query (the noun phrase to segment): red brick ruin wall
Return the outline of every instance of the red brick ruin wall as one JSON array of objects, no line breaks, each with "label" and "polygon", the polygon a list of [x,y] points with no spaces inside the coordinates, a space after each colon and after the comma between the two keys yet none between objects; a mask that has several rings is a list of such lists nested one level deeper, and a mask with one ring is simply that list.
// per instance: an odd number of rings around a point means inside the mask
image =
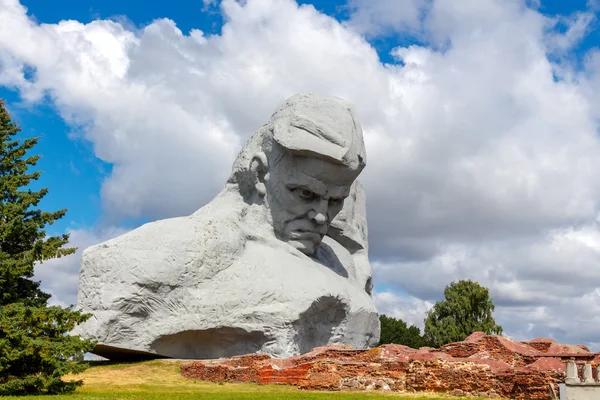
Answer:
[{"label": "red brick ruin wall", "polygon": [[424,391],[484,397],[501,397],[515,399],[551,399],[551,385],[558,394],[558,384],[565,381],[566,360],[573,359],[580,363],[591,362],[595,371],[600,357],[583,346],[560,345],[549,339],[536,339],[530,342],[517,342],[504,337],[475,333],[462,342],[449,344],[438,349],[428,348],[414,349],[400,345],[385,345],[369,350],[356,350],[341,346],[329,346],[318,348],[301,356],[284,359],[274,359],[269,356],[256,354],[216,360],[198,361],[182,365],[181,372],[187,378],[216,382],[249,382],[261,384],[283,384],[296,386],[301,389],[338,391],[346,390]]}]

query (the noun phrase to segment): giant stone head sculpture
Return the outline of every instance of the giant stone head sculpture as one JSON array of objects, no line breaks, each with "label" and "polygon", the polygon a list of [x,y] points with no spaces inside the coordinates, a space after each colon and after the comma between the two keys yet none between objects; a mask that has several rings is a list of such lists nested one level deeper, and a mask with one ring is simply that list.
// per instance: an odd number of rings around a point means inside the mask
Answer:
[{"label": "giant stone head sculpture", "polygon": [[99,342],[94,353],[113,359],[125,359],[131,356],[193,358],[211,358],[259,352],[281,357],[305,353],[314,347],[329,344],[346,344],[359,348],[375,345],[379,338],[379,320],[371,295],[372,283],[367,251],[367,235],[364,191],[356,179],[366,164],[362,131],[349,104],[342,99],[310,93],[294,95],[277,109],[268,122],[259,128],[240,152],[224,189],[208,204],[189,216],[152,222],[119,237],[84,250],[81,264],[78,303],[83,311],[93,313],[93,317],[74,331]]}]

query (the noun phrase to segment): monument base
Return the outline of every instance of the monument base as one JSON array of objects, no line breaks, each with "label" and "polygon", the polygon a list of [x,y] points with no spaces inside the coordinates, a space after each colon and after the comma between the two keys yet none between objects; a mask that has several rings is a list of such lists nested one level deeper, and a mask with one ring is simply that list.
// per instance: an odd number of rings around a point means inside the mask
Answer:
[{"label": "monument base", "polygon": [[170,358],[164,356],[148,352],[128,349],[98,344],[91,353],[103,357],[113,362],[129,362],[144,361],[156,359],[161,359]]}]

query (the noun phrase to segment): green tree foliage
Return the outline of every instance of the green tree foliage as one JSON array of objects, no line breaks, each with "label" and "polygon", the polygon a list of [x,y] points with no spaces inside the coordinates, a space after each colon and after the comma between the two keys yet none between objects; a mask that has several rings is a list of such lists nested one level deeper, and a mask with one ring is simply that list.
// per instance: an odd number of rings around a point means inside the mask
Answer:
[{"label": "green tree foliage", "polygon": [[488,289],[470,280],[463,280],[449,284],[444,291],[445,300],[437,302],[431,310],[429,310],[425,319],[424,337],[430,346],[439,347],[449,343],[461,341],[474,332],[480,331],[489,334],[500,334],[504,331],[501,326],[497,325],[492,315],[495,307],[489,296]]},{"label": "green tree foliage", "polygon": [[65,216],[66,210],[46,212],[36,208],[43,197],[48,193],[48,189],[32,190],[27,187],[41,176],[39,171],[29,172],[29,168],[35,166],[40,156],[27,156],[28,151],[36,145],[38,138],[19,140],[16,136],[21,130],[13,121],[0,99],[0,395],[43,393],[62,393],[74,390],[82,382],[78,381],[62,382],[61,377],[68,373],[76,373],[85,369],[86,365],[71,360],[92,349],[94,343],[67,334],[77,324],[90,317],[70,307],[63,308],[46,304],[51,295],[41,291],[39,282],[32,281],[35,263],[71,254],[77,249],[65,247],[68,243],[68,235],[47,237],[44,227]]},{"label": "green tree foliage", "polygon": [[413,325],[409,326],[402,320],[389,317],[385,315],[380,315],[381,335],[379,344],[400,344],[417,349],[424,346],[425,342],[422,336],[419,328]]}]

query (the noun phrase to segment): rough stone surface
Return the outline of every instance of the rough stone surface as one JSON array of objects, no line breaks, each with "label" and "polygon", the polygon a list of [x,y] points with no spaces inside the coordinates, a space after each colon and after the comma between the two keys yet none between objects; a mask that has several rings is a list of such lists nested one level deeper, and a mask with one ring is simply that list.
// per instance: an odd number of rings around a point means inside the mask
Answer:
[{"label": "rough stone surface", "polygon": [[373,347],[379,340],[379,321],[372,297],[371,269],[368,260],[365,192],[356,179],[366,164],[362,131],[349,104],[340,99],[312,94],[299,94],[287,100],[253,136],[237,156],[230,177],[223,190],[207,205],[190,216],[152,222],[112,240],[86,249],[83,254],[79,280],[78,306],[94,316],[73,332],[100,342],[94,353],[114,359],[138,358],[142,355],[200,359],[255,353],[284,357],[306,353],[315,347],[330,344],[347,344],[357,348]]},{"label": "rough stone surface", "polygon": [[317,348],[306,354],[285,359],[276,359],[263,355],[253,355],[206,361],[198,361],[182,365],[181,370],[184,377],[215,382],[250,382],[262,384],[286,384],[313,390],[374,390],[442,392],[462,396],[499,397],[515,399],[550,399],[551,385],[558,394],[558,383],[565,382],[566,360],[575,359],[580,364],[594,360],[597,355],[588,351],[575,352],[575,346],[556,345],[556,351],[550,354],[538,348],[539,343],[556,343],[536,340],[531,342],[517,342],[505,337],[475,333],[462,342],[450,344],[439,349],[423,348],[418,350],[400,345],[385,345],[369,350],[357,350],[342,346],[330,346]]}]

